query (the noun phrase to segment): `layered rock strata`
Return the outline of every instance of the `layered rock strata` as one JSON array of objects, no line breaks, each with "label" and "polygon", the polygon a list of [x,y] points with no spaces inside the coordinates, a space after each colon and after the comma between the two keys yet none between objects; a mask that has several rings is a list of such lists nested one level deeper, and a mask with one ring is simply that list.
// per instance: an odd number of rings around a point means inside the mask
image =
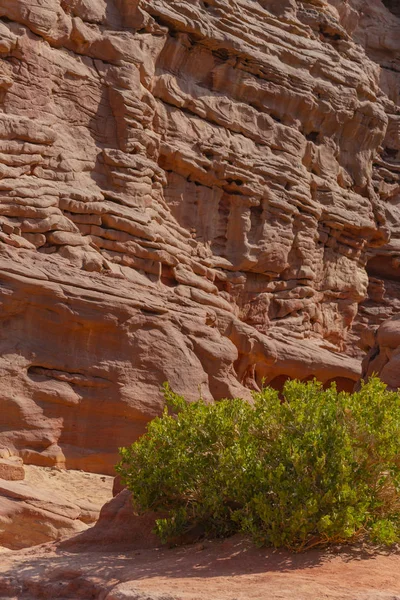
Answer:
[{"label": "layered rock strata", "polygon": [[[368,41],[361,47],[362,15],[356,1],[344,11],[339,2],[278,0],[45,0],[32,6],[25,0],[0,0],[1,31],[0,104],[0,211],[1,377],[0,443],[30,462],[109,472],[116,458],[116,448],[135,439],[164,405],[159,385],[165,380],[190,399],[202,394],[208,400],[248,394],[265,382],[280,388],[286,377],[313,378],[351,388],[360,375],[359,362],[343,354],[360,302],[365,301],[373,257],[389,252],[396,234],[387,196],[395,189],[382,186],[383,148],[395,149],[398,98],[393,95]],[[379,11],[396,27],[395,17],[377,0]],[[391,173],[395,171],[394,153],[390,154]]]},{"label": "layered rock strata", "polygon": [[368,295],[361,305],[353,327],[352,340],[364,352],[369,350],[374,344],[374,336],[380,324],[388,318],[400,312],[400,213],[399,209],[400,193],[400,8],[398,2],[391,0],[372,0],[366,3],[361,0],[352,0],[352,20],[348,11],[342,9],[342,15],[347,23],[351,23],[354,37],[366,50],[369,57],[380,66],[380,75],[379,84],[382,90],[381,99],[388,117],[388,124],[384,138],[373,160],[372,167],[372,180],[374,188],[381,200],[390,237],[387,243],[379,247],[368,249],[366,270],[369,278]]}]

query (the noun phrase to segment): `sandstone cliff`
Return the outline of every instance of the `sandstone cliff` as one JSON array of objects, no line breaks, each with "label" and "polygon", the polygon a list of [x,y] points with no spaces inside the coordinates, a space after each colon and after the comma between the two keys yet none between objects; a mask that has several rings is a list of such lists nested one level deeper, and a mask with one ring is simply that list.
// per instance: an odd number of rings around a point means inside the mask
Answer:
[{"label": "sandstone cliff", "polygon": [[358,339],[368,348],[365,332],[397,309],[400,231],[398,227],[399,162],[399,21],[389,1],[333,0],[145,0],[0,0],[0,210],[1,378],[0,444],[32,463],[111,472],[118,446],[131,442],[164,404],[158,387],[164,380],[191,399],[200,393],[208,399],[247,394],[264,380],[278,387],[286,377],[336,379],[341,386],[350,388],[360,375]]},{"label": "sandstone cliff", "polygon": [[354,24],[354,38],[365,48],[368,55],[374,62],[380,65],[379,84],[382,90],[381,99],[388,117],[388,124],[384,138],[372,162],[372,180],[374,189],[381,199],[387,226],[390,232],[390,238],[386,244],[368,251],[366,268],[369,278],[368,293],[366,299],[362,302],[353,327],[355,336],[348,341],[358,343],[363,351],[367,350],[374,344],[374,334],[377,328],[385,319],[400,312],[400,231],[399,227],[400,219],[399,203],[400,195],[400,33],[400,5],[396,0],[372,1],[352,0],[352,5],[357,11],[358,20]]}]

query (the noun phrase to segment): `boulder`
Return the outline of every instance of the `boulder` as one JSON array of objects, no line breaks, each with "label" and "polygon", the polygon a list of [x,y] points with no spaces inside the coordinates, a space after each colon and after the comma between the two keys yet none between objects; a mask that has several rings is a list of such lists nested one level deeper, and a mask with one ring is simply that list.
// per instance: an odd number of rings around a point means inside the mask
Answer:
[{"label": "boulder", "polygon": [[0,545],[14,550],[51,541],[58,540],[87,529],[87,525],[79,520],[80,512],[79,507],[66,502],[61,496],[36,489],[24,482],[4,481],[0,479]]},{"label": "boulder", "polygon": [[16,550],[52,541],[57,541],[84,531],[97,520],[102,506],[111,496],[112,481],[110,477],[75,471],[69,471],[25,465],[25,481],[8,481],[0,478],[0,546]]},{"label": "boulder", "polygon": [[390,390],[400,390],[400,315],[387,320],[375,331],[374,343],[363,362],[363,367],[362,378],[367,379],[373,375],[378,375]]},{"label": "boulder", "polygon": [[8,458],[0,458],[0,480],[2,479],[12,481],[17,481],[25,479],[25,473],[23,465],[22,459],[15,457]]},{"label": "boulder", "polygon": [[161,516],[154,513],[147,513],[143,515],[134,515],[131,493],[125,489],[119,493],[102,508],[99,518],[95,525],[85,531],[62,542],[60,546],[63,550],[72,551],[126,551],[138,549],[155,548],[160,546],[160,541],[153,532],[156,518]]}]

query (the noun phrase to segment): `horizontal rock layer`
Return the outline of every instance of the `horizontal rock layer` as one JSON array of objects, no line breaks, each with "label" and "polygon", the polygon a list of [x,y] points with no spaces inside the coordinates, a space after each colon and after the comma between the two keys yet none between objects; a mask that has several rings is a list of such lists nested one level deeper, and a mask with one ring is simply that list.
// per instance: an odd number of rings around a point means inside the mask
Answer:
[{"label": "horizontal rock layer", "polygon": [[384,246],[368,249],[366,269],[369,277],[368,293],[366,298],[361,304],[348,342],[358,342],[358,346],[364,351],[369,350],[374,343],[374,334],[379,326],[390,316],[400,313],[400,213],[399,209],[400,191],[400,36],[399,4],[390,0],[381,1],[376,0],[366,3],[359,0],[351,0],[359,18],[354,34],[355,39],[364,46],[369,57],[380,66],[380,85],[383,93],[382,98],[388,118],[388,124],[384,138],[373,160],[372,168],[374,189],[379,196],[384,210],[386,225],[390,232],[390,238]]},{"label": "horizontal rock layer", "polygon": [[[371,290],[374,260],[391,255],[396,239],[396,192],[399,101],[388,55],[399,56],[394,32],[384,46],[370,34],[359,2],[272,0],[45,0],[32,6],[25,0],[0,0],[0,217],[1,377],[0,444],[21,455],[25,462],[111,472],[118,448],[142,434],[147,420],[159,413],[164,403],[159,388],[165,380],[191,400],[200,393],[209,400],[238,395],[247,397],[265,381],[279,388],[287,377],[314,378],[350,389],[361,373],[358,360],[346,355],[348,339],[353,343],[374,319],[370,313],[371,291],[356,322],[359,304],[367,299],[368,269]],[[395,33],[399,20],[378,0],[371,2],[377,39],[388,23]]]}]

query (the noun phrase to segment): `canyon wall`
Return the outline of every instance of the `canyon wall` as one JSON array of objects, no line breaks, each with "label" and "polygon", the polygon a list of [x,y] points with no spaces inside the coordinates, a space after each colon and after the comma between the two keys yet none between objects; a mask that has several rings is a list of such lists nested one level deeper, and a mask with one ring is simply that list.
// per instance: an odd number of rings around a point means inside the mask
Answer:
[{"label": "canyon wall", "polygon": [[353,34],[355,40],[365,48],[367,54],[375,63],[380,65],[379,84],[382,90],[381,99],[388,117],[388,124],[384,138],[372,162],[372,182],[375,191],[380,197],[385,215],[385,220],[391,236],[387,243],[377,248],[369,249],[366,268],[369,279],[367,298],[360,305],[358,314],[353,325],[351,340],[365,352],[374,345],[374,337],[379,325],[389,318],[400,312],[400,160],[400,4],[395,0],[373,0],[366,2],[359,0],[352,0],[352,6],[358,18],[353,24],[354,29]]},{"label": "canyon wall", "polygon": [[360,348],[372,347],[370,331],[397,309],[400,244],[397,210],[399,194],[399,19],[380,0],[341,2],[337,0],[46,0],[32,4],[26,0],[0,0],[0,319],[0,453],[18,454],[27,462],[112,473],[118,447],[134,440],[164,405],[160,385],[165,381],[189,399],[247,396],[264,381],[279,388],[287,377],[333,379],[344,389],[351,389],[360,376]]}]

